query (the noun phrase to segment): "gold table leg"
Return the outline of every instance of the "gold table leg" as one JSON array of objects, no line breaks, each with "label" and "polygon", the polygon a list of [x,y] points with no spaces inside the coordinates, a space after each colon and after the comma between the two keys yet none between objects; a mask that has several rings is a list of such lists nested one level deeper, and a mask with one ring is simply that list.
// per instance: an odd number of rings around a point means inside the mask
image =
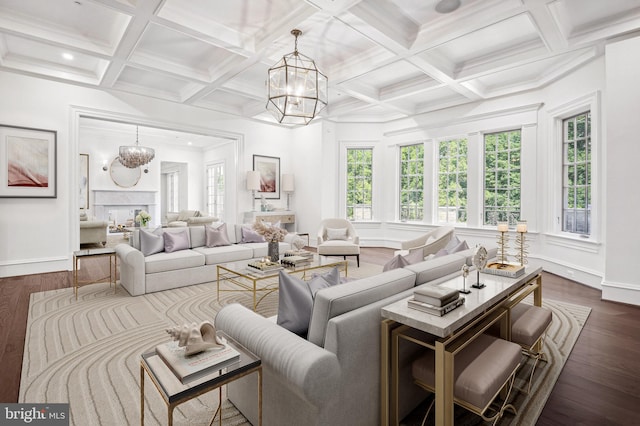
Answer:
[{"label": "gold table leg", "polygon": [[435,405],[436,425],[452,426],[454,417],[454,399],[453,376],[453,354],[447,351],[443,342],[436,341],[435,360],[435,370],[436,374],[435,381],[436,388],[435,397]]},{"label": "gold table leg", "polygon": [[140,369],[140,398],[141,402],[140,407],[140,422],[141,426],[144,426],[144,368],[141,364]]}]

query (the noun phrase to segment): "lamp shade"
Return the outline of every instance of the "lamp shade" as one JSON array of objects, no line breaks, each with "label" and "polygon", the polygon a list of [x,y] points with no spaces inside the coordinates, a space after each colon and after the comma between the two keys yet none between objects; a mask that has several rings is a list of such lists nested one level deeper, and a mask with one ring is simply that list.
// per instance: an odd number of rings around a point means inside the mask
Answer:
[{"label": "lamp shade", "polygon": [[281,189],[285,192],[294,192],[295,188],[294,181],[294,175],[292,174],[282,174]]},{"label": "lamp shade", "polygon": [[252,190],[259,191],[260,189],[260,172],[258,171],[248,171],[247,174],[247,190]]}]

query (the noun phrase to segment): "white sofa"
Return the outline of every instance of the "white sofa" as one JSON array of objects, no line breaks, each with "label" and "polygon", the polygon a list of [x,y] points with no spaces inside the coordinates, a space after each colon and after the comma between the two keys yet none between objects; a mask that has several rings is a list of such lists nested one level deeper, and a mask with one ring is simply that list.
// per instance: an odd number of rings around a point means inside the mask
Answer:
[{"label": "white sofa", "polygon": [[179,212],[168,212],[166,215],[166,225],[169,227],[175,227],[198,226],[210,225],[218,220],[217,218],[210,216],[204,216],[197,210],[183,210]]},{"label": "white sofa", "polygon": [[[463,263],[470,264],[473,248],[465,251],[420,262],[409,267],[385,272],[375,276],[320,290],[316,293],[307,340],[238,304],[228,305],[221,309],[215,319],[216,327],[222,330],[261,358],[263,366],[263,425],[380,425],[380,352],[381,308],[400,299],[411,295],[415,285],[434,285],[459,274]],[[257,424],[257,377],[250,375],[228,385],[228,397],[252,424]],[[408,414],[427,394],[414,384],[409,369],[401,370],[401,390],[403,397],[400,410],[402,416]],[[402,358],[411,358],[417,352],[414,346],[402,346],[401,353]],[[490,256],[495,256],[496,249],[491,249]]]},{"label": "white sofa", "polygon": [[[213,281],[216,281],[216,264],[262,257],[267,255],[267,243],[240,243],[241,239],[240,225],[228,225],[227,231],[231,245],[207,248],[205,244],[206,238],[204,226],[190,226],[186,228],[189,232],[191,245],[190,249],[177,251],[169,253],[163,252],[150,255],[145,257],[140,250],[140,241],[139,230],[135,230],[131,235],[128,244],[118,244],[115,248],[120,266],[120,281],[122,286],[133,296]],[[278,245],[281,253],[292,248],[290,242],[295,236],[291,235]],[[182,232],[185,228],[164,228],[162,232]]]}]

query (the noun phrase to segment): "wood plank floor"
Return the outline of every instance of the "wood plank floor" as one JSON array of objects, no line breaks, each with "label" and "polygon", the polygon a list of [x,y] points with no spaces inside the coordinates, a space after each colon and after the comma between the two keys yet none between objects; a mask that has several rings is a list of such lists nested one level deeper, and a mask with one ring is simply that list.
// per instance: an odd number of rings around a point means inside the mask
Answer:
[{"label": "wood plank floor", "polygon": [[[602,301],[600,291],[576,283],[545,272],[543,280],[543,297],[592,307],[592,312],[559,378],[539,420],[537,425],[622,425],[639,424],[640,398],[640,307]],[[17,402],[30,293],[60,288],[71,287],[72,279],[70,271],[0,279],[0,366],[0,402]],[[80,277],[83,280],[99,277],[108,277],[108,265],[105,258],[84,260]],[[392,257],[392,250],[381,248],[362,248],[361,262],[383,264]]]}]

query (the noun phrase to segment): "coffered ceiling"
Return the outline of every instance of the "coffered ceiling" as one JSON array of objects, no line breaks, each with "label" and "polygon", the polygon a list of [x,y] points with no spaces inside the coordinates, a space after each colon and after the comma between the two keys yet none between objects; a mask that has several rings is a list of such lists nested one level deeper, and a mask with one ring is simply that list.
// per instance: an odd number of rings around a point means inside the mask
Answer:
[{"label": "coffered ceiling", "polygon": [[260,120],[275,122],[265,109],[267,69],[292,50],[295,42],[289,31],[294,28],[304,31],[297,45],[300,52],[312,58],[329,79],[329,106],[321,115],[337,121],[388,121],[461,104],[539,88],[602,54],[607,40],[640,32],[640,0],[459,0],[460,6],[449,14],[435,11],[454,4],[456,0],[55,0],[0,0],[0,69],[111,91],[129,92]]}]

